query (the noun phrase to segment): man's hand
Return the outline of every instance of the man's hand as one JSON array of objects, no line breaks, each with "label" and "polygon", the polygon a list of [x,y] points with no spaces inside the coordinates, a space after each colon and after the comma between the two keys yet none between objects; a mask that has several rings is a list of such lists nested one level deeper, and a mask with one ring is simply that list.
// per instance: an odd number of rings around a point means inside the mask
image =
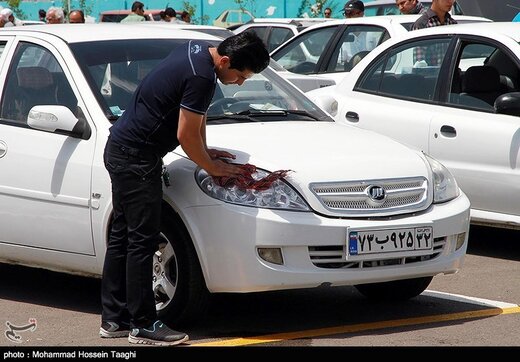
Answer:
[{"label": "man's hand", "polygon": [[228,163],[219,159],[214,159],[216,160],[212,160],[212,167],[205,170],[212,176],[218,176],[235,177],[246,174],[246,171],[242,167]]},{"label": "man's hand", "polygon": [[237,157],[233,154],[229,153],[230,152],[214,149],[209,149],[208,147],[207,151],[211,158],[212,159],[214,160],[220,158],[227,158],[234,159]]}]

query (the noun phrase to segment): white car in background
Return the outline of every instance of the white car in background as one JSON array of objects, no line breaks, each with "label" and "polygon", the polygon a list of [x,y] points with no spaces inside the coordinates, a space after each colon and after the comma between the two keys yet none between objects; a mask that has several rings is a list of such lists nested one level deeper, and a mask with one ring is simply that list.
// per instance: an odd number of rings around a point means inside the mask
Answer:
[{"label": "white car in background", "polygon": [[[335,122],[300,91],[269,68],[245,81],[243,85],[218,85],[207,115],[207,146],[226,150],[236,155],[235,163],[256,165],[254,176],[258,181],[273,171],[288,170],[288,174],[265,188],[224,187],[188,158],[180,146],[164,157],[164,163],[171,176],[171,188],[165,185],[160,239],[151,271],[158,314],[163,321],[185,321],[202,317],[211,292],[254,292],[345,285],[355,285],[361,293],[371,298],[403,300],[422,293],[435,275],[455,273],[461,266],[466,252],[469,226],[469,201],[447,169],[432,158],[381,135]],[[0,261],[85,275],[100,276],[111,222],[111,183],[102,159],[110,126],[123,114],[138,83],[175,47],[191,39],[202,39],[217,44],[221,39],[198,32],[183,30],[168,32],[159,27],[140,27],[133,24],[66,24],[54,26],[13,27],[0,31],[0,82],[4,85],[0,100],[0,203],[3,211],[0,220]]]},{"label": "white car in background", "polygon": [[472,223],[520,229],[520,203],[517,197],[520,189],[520,23],[508,22],[497,22],[443,26],[411,32],[401,39],[392,39],[367,55],[343,82],[324,91],[310,91],[308,95],[339,122],[375,131],[422,150],[438,159],[452,171],[461,187],[471,200]]},{"label": "white car in background", "polygon": [[232,30],[236,34],[245,31],[254,31],[264,42],[270,52],[311,25],[333,20],[334,19],[320,18],[255,18]]},{"label": "white car in background", "polygon": [[[355,18],[331,21],[311,26],[280,46],[271,53],[271,57],[286,69],[292,72],[312,76],[323,76],[334,79],[336,83],[340,82],[359,61],[377,46],[389,39],[407,34],[412,25],[420,15],[395,15],[393,16],[379,16]],[[490,22],[491,20],[479,17],[461,16],[453,16],[456,20],[462,23],[467,22]]]},{"label": "white car in background", "polygon": [[[317,76],[312,77],[302,74],[290,72],[285,69],[271,58],[270,66],[284,78],[293,84],[302,91],[304,92],[337,84],[334,80],[327,77]],[[233,32],[225,28],[207,25],[200,25],[177,22],[141,22],[142,26],[162,27],[169,29],[173,27],[181,29],[196,31],[220,37],[223,39],[236,34]]]}]

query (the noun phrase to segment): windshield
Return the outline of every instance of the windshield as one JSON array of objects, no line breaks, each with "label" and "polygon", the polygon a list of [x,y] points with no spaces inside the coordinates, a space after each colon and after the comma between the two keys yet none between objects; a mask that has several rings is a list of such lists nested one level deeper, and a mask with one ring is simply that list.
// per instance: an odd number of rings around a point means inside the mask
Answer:
[{"label": "windshield", "polygon": [[[114,121],[122,115],[128,105],[135,90],[144,77],[177,46],[187,41],[182,39],[134,39],[130,40],[102,41],[72,44],[71,48],[95,96],[109,120]],[[332,120],[297,89],[271,69],[268,68],[261,73],[255,75],[240,85],[224,85],[218,82],[214,97],[208,111],[208,123],[228,123],[256,121],[293,120],[321,120],[330,121]]]},{"label": "windshield", "polygon": [[[225,122],[248,121],[272,121],[293,119],[302,120],[321,120],[330,121],[331,119],[298,90],[269,67],[260,74],[256,74],[241,85],[224,85],[219,82],[213,99],[207,113],[208,117],[208,124],[214,121],[221,123],[223,119],[229,119]],[[233,115],[247,115],[248,117],[239,117],[234,119]]]}]

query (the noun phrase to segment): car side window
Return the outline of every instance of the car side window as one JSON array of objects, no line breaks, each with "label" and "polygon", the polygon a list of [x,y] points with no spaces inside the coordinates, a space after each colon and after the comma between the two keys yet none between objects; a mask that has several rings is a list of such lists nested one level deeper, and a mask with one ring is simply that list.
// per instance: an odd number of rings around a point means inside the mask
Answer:
[{"label": "car side window", "polygon": [[494,105],[495,101],[500,95],[511,92],[516,92],[520,91],[519,82],[520,69],[514,60],[504,51],[499,48],[498,45],[486,42],[468,41],[462,41],[457,63],[451,78],[448,100],[448,104],[462,108],[468,108],[483,111],[494,112]]},{"label": "car side window", "polygon": [[15,52],[6,81],[0,107],[0,119],[19,124],[26,124],[29,112],[32,107],[38,105],[62,105],[67,107],[76,114],[78,102],[62,69],[54,56],[47,49],[35,44],[21,42]]},{"label": "car side window", "polygon": [[327,72],[342,72],[349,71],[367,54],[383,41],[389,38],[384,36],[387,33],[385,28],[376,26],[366,25],[356,25],[354,26],[348,26],[342,36],[339,42],[337,43],[327,69]]},{"label": "car side window", "polygon": [[356,90],[387,96],[415,100],[433,100],[434,95],[439,76],[440,67],[448,49],[450,39],[446,38],[416,41],[396,48],[391,48],[373,64],[369,66],[356,85]]},{"label": "car side window", "polygon": [[329,41],[333,35],[337,28],[336,26],[320,28],[303,34],[292,42],[272,56],[276,61],[286,69],[294,73],[305,74],[316,73],[316,67],[320,57]]},{"label": "car side window", "polygon": [[268,42],[268,51],[271,52],[294,35],[292,31],[290,29],[278,27],[272,27]]},{"label": "car side window", "polygon": [[249,28],[244,31],[254,32],[259,37],[264,40],[266,35],[267,27],[253,26]]}]

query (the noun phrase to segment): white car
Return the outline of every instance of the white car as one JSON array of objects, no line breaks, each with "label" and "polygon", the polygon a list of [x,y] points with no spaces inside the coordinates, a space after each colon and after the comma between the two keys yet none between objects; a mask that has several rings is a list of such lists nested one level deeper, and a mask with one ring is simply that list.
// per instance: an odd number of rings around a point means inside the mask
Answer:
[{"label": "white car", "polygon": [[308,27],[312,25],[332,20],[333,19],[321,18],[255,18],[233,30],[235,34],[245,31],[254,31],[264,42],[270,52]]},{"label": "white car", "polygon": [[462,189],[470,197],[472,208],[471,214],[473,223],[503,227],[520,228],[520,204],[515,196],[520,189],[520,23],[507,22],[451,25],[413,31],[402,39],[389,41],[363,59],[345,80],[325,92],[311,91],[307,93],[339,122],[373,130],[420,149],[438,159],[452,171]]},{"label": "white car", "polygon": [[[154,260],[153,272],[156,306],[161,319],[168,321],[200,317],[211,292],[253,292],[324,286],[354,285],[368,297],[406,299],[420,294],[435,275],[455,273],[461,266],[466,252],[469,223],[469,201],[447,169],[432,158],[379,134],[336,123],[289,82],[269,68],[240,85],[219,85],[207,115],[207,145],[237,154],[235,162],[257,166],[256,179],[278,170],[290,170],[288,175],[265,189],[257,190],[218,186],[217,182],[188,158],[180,147],[163,157],[171,178],[171,188],[165,185],[161,239]],[[111,217],[111,185],[102,157],[110,126],[123,113],[138,82],[177,45],[190,39],[204,39],[217,44],[221,38],[184,30],[165,32],[163,28],[139,27],[132,24],[63,24],[3,29],[0,33],[0,82],[4,85],[0,100],[0,261],[92,276],[101,275]]]},{"label": "white car", "polygon": [[[312,76],[324,76],[334,79],[336,83],[340,82],[359,61],[377,46],[389,39],[407,34],[414,22],[418,19],[419,15],[394,15],[392,16],[376,16],[336,20],[310,26],[270,53],[272,58],[289,71]],[[491,20],[479,17],[463,16],[453,16],[458,22],[490,22]]]},{"label": "white car", "polygon": [[[312,77],[307,75],[289,72],[275,61],[271,58],[270,62],[270,66],[281,76],[292,83],[302,91],[304,92],[336,84],[335,80],[322,76],[314,76]],[[140,22],[139,26],[145,26],[162,27],[168,29],[177,28],[196,31],[220,37],[223,39],[236,34],[230,30],[221,27],[206,25],[199,25],[177,22]]]}]

